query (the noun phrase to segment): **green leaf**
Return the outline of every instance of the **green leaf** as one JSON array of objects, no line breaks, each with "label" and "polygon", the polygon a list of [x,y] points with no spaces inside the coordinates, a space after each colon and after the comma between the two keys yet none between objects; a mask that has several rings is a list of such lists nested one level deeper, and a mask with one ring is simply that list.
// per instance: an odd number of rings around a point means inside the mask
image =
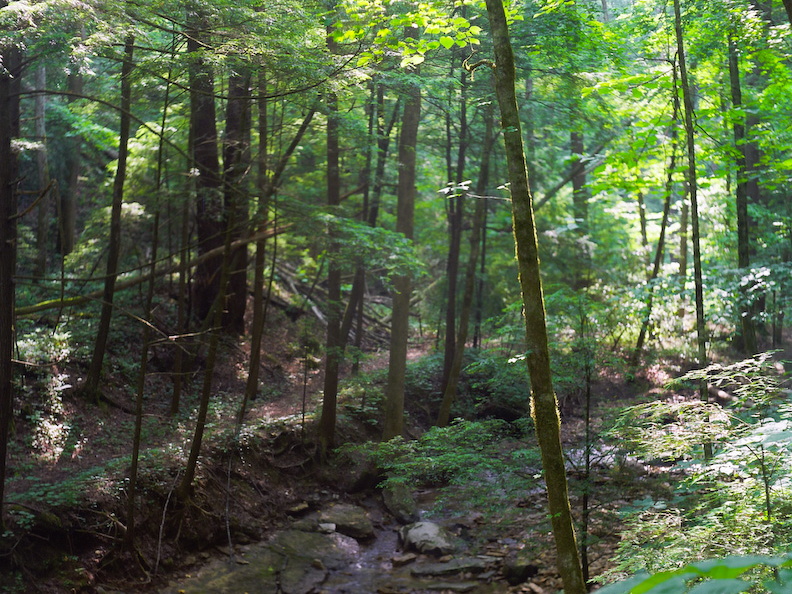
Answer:
[{"label": "green leaf", "polygon": [[689,590],[689,594],[736,594],[748,590],[751,584],[739,579],[730,579],[728,580],[716,580],[699,583]]},{"label": "green leaf", "polygon": [[650,574],[642,573],[617,583],[608,585],[596,591],[600,594],[629,594],[633,587],[645,581],[649,576]]},{"label": "green leaf", "polygon": [[453,46],[455,42],[453,38],[449,36],[442,36],[439,40],[440,44],[447,49],[449,49]]}]

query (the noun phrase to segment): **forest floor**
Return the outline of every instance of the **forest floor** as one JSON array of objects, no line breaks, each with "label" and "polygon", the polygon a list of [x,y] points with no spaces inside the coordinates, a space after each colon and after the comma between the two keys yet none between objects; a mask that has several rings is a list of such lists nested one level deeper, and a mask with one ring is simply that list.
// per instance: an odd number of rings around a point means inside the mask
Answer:
[{"label": "forest floor", "polygon": [[[20,408],[10,455],[7,513],[12,522],[1,537],[0,592],[104,592],[157,591],[227,551],[231,533],[235,544],[257,543],[288,524],[291,511],[306,505],[314,509],[333,501],[360,501],[372,495],[377,479],[364,484],[366,475],[332,461],[322,464],[310,438],[323,384],[319,361],[301,355],[294,325],[276,311],[265,342],[260,396],[249,404],[244,430],[237,435],[234,422],[244,388],[249,345],[245,338],[225,340],[222,360],[215,371],[209,428],[191,500],[178,502],[174,494],[192,435],[197,388],[182,403],[183,415],[169,417],[171,382],[166,356],[154,355],[155,370],[147,379],[141,466],[134,549],[120,547],[126,532],[126,483],[133,423],[134,382],[123,369],[130,356],[128,345],[117,345],[103,389],[108,399],[97,406],[76,391],[85,368],[67,365],[28,371],[22,377]],[[584,426],[581,398],[569,394],[564,402],[564,439],[570,462],[570,490],[573,509],[580,516],[584,484],[593,485],[588,501],[590,534],[589,567],[592,577],[613,569],[611,559],[620,539],[621,514],[636,499],[661,496],[672,488],[665,469],[644,466],[605,446],[594,451],[592,475],[586,483],[581,467]],[[458,515],[457,525],[477,531],[477,551],[504,558],[517,552],[531,555],[538,572],[529,582],[511,587],[502,581],[502,592],[554,592],[560,588],[542,487],[528,491],[511,503],[509,514],[479,511],[449,497],[447,514]],[[681,368],[676,362],[655,363],[630,380],[603,369],[592,382],[593,427],[619,407],[647,398],[670,397],[662,385]],[[380,430],[360,414],[361,407],[346,409],[342,398],[337,443],[377,440]],[[409,434],[417,436],[428,428],[426,409],[411,403]],[[386,367],[387,351],[372,349],[363,361],[366,370]],[[411,346],[410,359],[417,360],[431,350],[430,341],[418,340]]]}]

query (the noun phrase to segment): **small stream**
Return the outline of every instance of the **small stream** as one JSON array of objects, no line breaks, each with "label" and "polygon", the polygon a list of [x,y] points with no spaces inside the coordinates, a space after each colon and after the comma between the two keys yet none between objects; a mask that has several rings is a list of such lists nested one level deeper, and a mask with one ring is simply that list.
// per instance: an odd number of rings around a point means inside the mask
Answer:
[{"label": "small stream", "polygon": [[[493,594],[504,591],[505,583],[492,580],[497,573],[498,559],[490,557],[465,557],[473,554],[468,551],[440,559],[435,555],[412,554],[402,551],[397,531],[400,525],[386,521],[367,505],[376,519],[374,537],[360,541],[335,531],[303,531],[310,523],[310,516],[294,522],[300,529],[283,529],[266,542],[235,547],[233,556],[219,554],[192,573],[162,589],[160,594],[240,594],[244,592],[251,594],[400,594],[447,591],[480,594]],[[465,569],[465,563],[476,565],[474,573]]]}]

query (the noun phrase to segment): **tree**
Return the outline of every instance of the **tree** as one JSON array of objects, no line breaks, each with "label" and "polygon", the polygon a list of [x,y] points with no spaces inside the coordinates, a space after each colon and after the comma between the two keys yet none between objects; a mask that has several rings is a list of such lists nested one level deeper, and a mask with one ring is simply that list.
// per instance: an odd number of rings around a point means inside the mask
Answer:
[{"label": "tree", "polygon": [[121,91],[119,145],[118,162],[113,187],[110,226],[110,234],[101,315],[90,366],[83,389],[88,396],[99,401],[99,385],[110,329],[113,312],[113,305],[121,242],[121,213],[123,201],[131,123],[131,76],[133,67],[134,37],[130,35],[126,40],[121,72]]},{"label": "tree", "polygon": [[[0,49],[0,133],[0,302],[4,304],[0,309],[0,530],[5,528],[3,512],[7,457],[7,450],[13,405],[12,365],[14,342],[13,338],[14,324],[16,249],[17,230],[16,225],[16,187],[18,175],[17,155],[12,148],[12,139],[19,134],[19,96],[21,73],[19,50],[10,44],[4,44]],[[7,0],[0,0],[0,10],[8,5]]]},{"label": "tree", "polygon": [[[743,274],[747,273],[750,265],[750,240],[748,210],[748,187],[747,178],[745,125],[742,114],[735,114],[732,127],[736,154],[736,169],[737,181],[735,189],[735,198],[737,218],[737,243],[738,266]],[[728,38],[729,73],[732,107],[738,111],[742,109],[742,96],[739,63],[736,44],[731,33]],[[751,355],[758,351],[755,327],[753,321],[753,306],[748,303],[743,303],[740,307],[740,319],[745,353]],[[743,289],[746,294],[752,288],[747,284],[741,283]],[[744,295],[743,300],[749,299],[749,295]]]},{"label": "tree", "polygon": [[[385,394],[385,418],[382,438],[386,440],[402,435],[404,418],[404,394],[409,332],[409,318],[412,281],[409,275],[402,274],[395,278],[393,284],[393,312],[391,328],[390,351],[387,382]],[[398,162],[397,215],[396,232],[402,234],[408,239],[413,239],[414,225],[416,166],[416,151],[421,110],[421,89],[414,80],[404,91],[405,98],[400,131],[398,151]],[[417,31],[409,27],[405,32],[406,37],[417,37]]]},{"label": "tree", "polygon": [[560,437],[560,420],[557,400],[552,383],[543,293],[539,267],[538,246],[515,90],[515,71],[513,54],[506,17],[502,0],[485,0],[493,39],[495,62],[495,88],[501,116],[512,202],[513,225],[523,304],[527,350],[526,360],[530,376],[532,413],[534,418],[548,494],[549,509],[557,553],[557,565],[567,594],[582,594],[587,591],[577,547],[568,496],[565,463]]},{"label": "tree", "polygon": [[[692,94],[685,57],[685,51],[681,20],[680,0],[674,0],[673,6],[674,14],[674,26],[684,110],[683,108],[685,126],[688,163],[687,174],[688,192],[690,203],[690,211],[693,253],[696,320],[698,363],[701,367],[706,367],[706,333],[704,313],[703,280],[701,258],[701,241],[699,220],[697,192],[698,188],[696,166],[695,135],[693,116],[694,112]],[[700,398],[705,402],[709,401],[706,383],[702,381],[699,388]],[[704,446],[711,450],[711,443]]]},{"label": "tree", "polygon": [[[341,267],[338,261],[339,245],[335,229],[331,227],[329,231],[327,254],[329,260],[327,280],[327,327],[325,349],[325,367],[322,412],[319,424],[319,438],[323,454],[333,447],[336,421],[338,386],[343,344],[341,334],[342,309],[341,298]],[[334,91],[329,91],[327,97],[328,108],[326,134],[327,144],[327,205],[331,216],[337,216],[341,201],[340,191],[341,187],[340,169],[339,124],[338,97]],[[335,43],[329,35],[328,44],[331,52],[335,51]]]},{"label": "tree", "polygon": [[[248,193],[245,181],[251,163],[250,150],[251,125],[250,102],[250,72],[245,65],[238,65],[235,72],[229,77],[228,96],[226,111],[226,127],[223,143],[223,188],[226,217],[233,217],[237,223],[232,231],[232,239],[238,239],[248,233]],[[232,267],[223,326],[226,331],[238,334],[243,334],[248,292],[247,287],[247,246],[234,251],[232,258]]]},{"label": "tree", "polygon": [[[189,69],[189,80],[191,147],[190,152],[195,171],[196,213],[196,225],[199,256],[223,245],[226,215],[223,205],[219,159],[213,71],[206,54],[209,44],[209,21],[199,7],[191,9],[186,33],[188,52],[191,58]],[[219,273],[222,257],[218,256],[204,261],[198,266],[195,274],[193,291],[195,312],[201,320],[207,319],[219,294]]]},{"label": "tree", "polygon": [[450,419],[451,406],[456,399],[458,384],[461,372],[475,290],[476,270],[481,244],[481,237],[485,222],[486,200],[484,196],[489,183],[490,156],[494,140],[492,131],[493,127],[491,102],[490,108],[485,111],[486,127],[479,176],[477,183],[475,196],[476,202],[470,234],[470,248],[466,271],[458,334],[456,338],[456,346],[448,376],[443,392],[443,397],[437,421],[438,426],[446,426]]}]

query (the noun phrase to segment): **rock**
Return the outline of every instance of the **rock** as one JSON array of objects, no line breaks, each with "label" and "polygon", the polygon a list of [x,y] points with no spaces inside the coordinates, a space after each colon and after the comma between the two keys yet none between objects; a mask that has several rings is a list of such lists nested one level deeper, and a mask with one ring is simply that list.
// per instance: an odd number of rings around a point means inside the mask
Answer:
[{"label": "rock", "polygon": [[336,525],[332,523],[319,523],[318,526],[318,531],[324,533],[328,533],[328,534],[336,531]]},{"label": "rock", "polygon": [[526,582],[530,578],[537,575],[539,568],[533,562],[533,557],[524,551],[519,550],[509,554],[504,561],[502,569],[503,575],[507,582],[513,586]]},{"label": "rock", "polygon": [[391,560],[393,566],[398,567],[406,565],[416,560],[417,559],[417,555],[413,553],[405,553],[405,554],[394,556]]},{"label": "rock", "polygon": [[386,508],[400,524],[409,524],[419,521],[420,518],[416,504],[411,491],[405,483],[401,482],[393,482],[384,487],[382,493],[383,502]]},{"label": "rock", "polygon": [[414,549],[422,553],[445,555],[453,552],[458,549],[451,534],[446,530],[437,524],[423,521],[404,526],[398,531],[402,542],[405,549]]},{"label": "rock", "polygon": [[293,506],[286,511],[290,515],[298,515],[309,511],[310,507],[308,503],[304,501],[302,501]]},{"label": "rock", "polygon": [[307,517],[295,521],[291,523],[290,530],[296,530],[306,532],[314,532],[319,531],[319,525],[316,519],[317,518]]},{"label": "rock", "polygon": [[466,558],[458,558],[442,563],[435,563],[418,566],[411,569],[411,574],[416,577],[435,576],[446,576],[459,574],[468,572],[473,573],[479,573],[484,571],[489,566],[488,562],[479,558],[470,557]]},{"label": "rock", "polygon": [[373,538],[375,534],[372,523],[365,510],[357,506],[346,504],[337,504],[321,512],[320,517],[320,524],[335,524],[335,530],[340,533],[356,539],[363,540]]}]

